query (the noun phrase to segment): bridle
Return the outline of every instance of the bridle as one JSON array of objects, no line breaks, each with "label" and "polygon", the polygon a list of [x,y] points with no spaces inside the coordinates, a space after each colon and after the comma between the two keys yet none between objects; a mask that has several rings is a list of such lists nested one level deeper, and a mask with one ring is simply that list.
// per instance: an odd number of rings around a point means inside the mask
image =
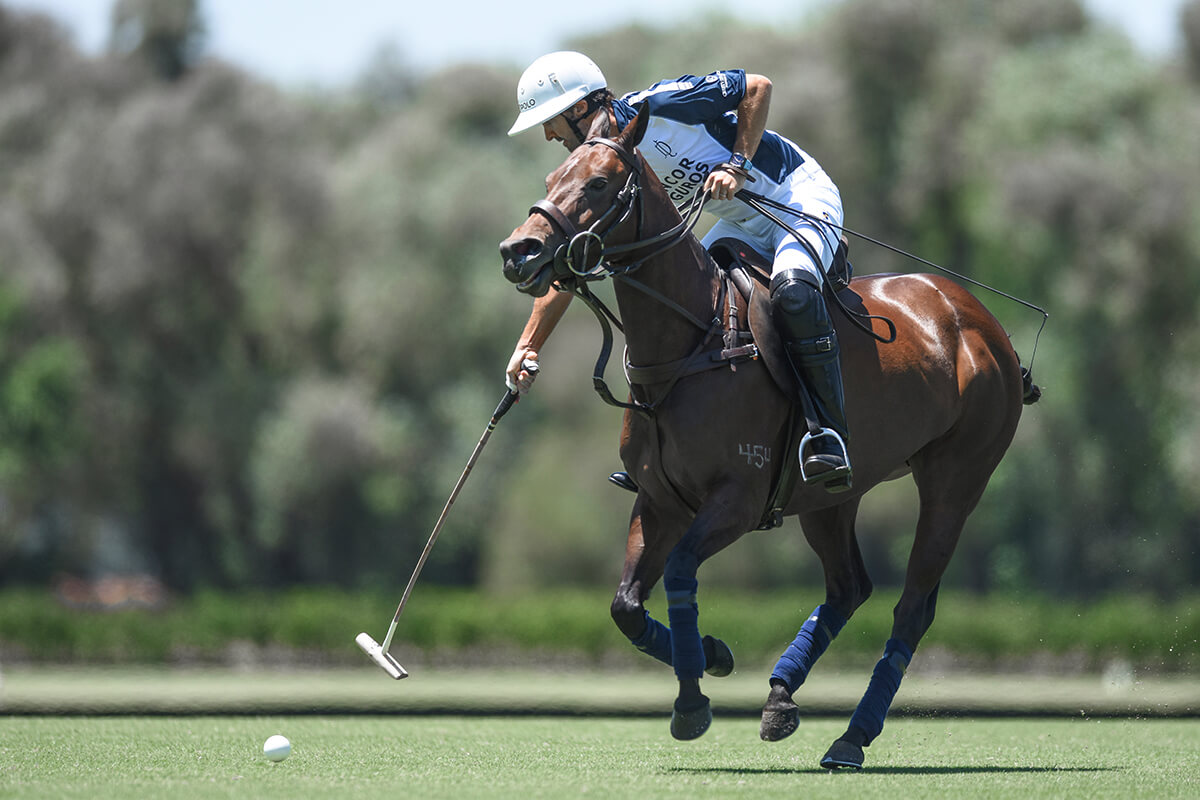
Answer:
[{"label": "bridle", "polygon": [[[604,376],[613,341],[610,322],[624,333],[622,322],[587,286],[588,282],[614,278],[640,291],[676,312],[705,334],[693,358],[723,325],[720,314],[726,288],[722,281],[713,319],[705,322],[671,298],[635,279],[632,274],[646,262],[679,243],[693,230],[708,198],[707,193],[697,193],[678,224],[667,230],[646,238],[642,234],[645,218],[642,181],[645,172],[640,156],[612,139],[593,137],[580,146],[604,146],[613,150],[629,168],[629,176],[608,209],[582,232],[550,199],[540,200],[531,207],[530,214],[541,214],[567,240],[556,248],[553,260],[557,288],[580,297],[596,316],[602,330],[603,343],[593,376],[594,388],[603,400],[610,405],[651,414],[682,374],[682,366],[657,403],[646,403],[635,399],[631,404],[617,400],[608,388]],[[606,240],[617,228],[635,216],[636,220],[634,241],[611,246]]]},{"label": "bridle", "polygon": [[[594,138],[583,142],[582,147],[605,146],[613,150],[629,168],[629,175],[623,188],[618,192],[609,208],[583,232],[549,199],[538,200],[530,209],[530,213],[543,215],[566,240],[555,252],[554,267],[557,274],[566,277],[570,274],[590,280],[627,275],[655,256],[678,243],[695,227],[707,197],[698,195],[679,224],[666,231],[647,238],[642,238],[645,215],[642,182],[644,168],[640,157],[612,139]],[[636,214],[635,241],[619,245],[609,245],[606,241],[613,231]],[[639,258],[624,261],[618,265],[613,262],[614,257],[619,261],[642,249],[649,251]]]}]

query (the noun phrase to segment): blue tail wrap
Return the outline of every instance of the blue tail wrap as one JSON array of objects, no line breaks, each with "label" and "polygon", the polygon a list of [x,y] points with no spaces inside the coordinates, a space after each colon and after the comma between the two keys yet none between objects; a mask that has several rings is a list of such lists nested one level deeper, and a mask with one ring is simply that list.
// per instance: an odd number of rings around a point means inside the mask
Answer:
[{"label": "blue tail wrap", "polygon": [[838,612],[828,605],[822,604],[815,609],[778,661],[771,675],[772,680],[781,680],[792,694],[805,681],[813,665],[847,622]]},{"label": "blue tail wrap", "polygon": [[905,671],[913,655],[912,649],[900,639],[891,639],[886,643],[884,655],[875,666],[868,688],[850,721],[850,727],[857,727],[867,735],[866,744],[870,743],[882,730],[887,713],[897,692]]}]

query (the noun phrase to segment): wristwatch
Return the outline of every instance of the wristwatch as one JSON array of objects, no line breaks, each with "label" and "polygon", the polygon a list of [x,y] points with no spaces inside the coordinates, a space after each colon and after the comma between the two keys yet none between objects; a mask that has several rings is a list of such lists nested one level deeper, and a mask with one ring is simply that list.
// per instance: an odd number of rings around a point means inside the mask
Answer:
[{"label": "wristwatch", "polygon": [[736,168],[742,169],[748,172],[753,168],[752,162],[742,153],[734,152],[727,163]]}]

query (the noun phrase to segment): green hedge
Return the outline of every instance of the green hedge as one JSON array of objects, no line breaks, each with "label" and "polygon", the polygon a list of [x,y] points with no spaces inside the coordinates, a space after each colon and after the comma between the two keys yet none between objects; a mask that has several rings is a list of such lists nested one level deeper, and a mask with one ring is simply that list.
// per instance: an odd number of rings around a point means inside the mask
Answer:
[{"label": "green hedge", "polygon": [[[396,597],[310,588],[273,594],[208,592],[173,600],[160,610],[95,611],[68,608],[46,591],[24,589],[0,591],[0,655],[42,663],[117,663],[224,662],[236,646],[293,650],[310,662],[343,663],[359,658],[352,639],[362,629],[381,640],[394,612]],[[936,620],[921,649],[937,648],[973,665],[1018,668],[1029,659],[1050,656],[1082,668],[1098,668],[1117,658],[1144,669],[1169,672],[1199,671],[1200,595],[1165,603],[1140,597],[1114,597],[1092,603],[1066,602],[1044,597],[1005,597],[942,593]],[[631,650],[609,618],[610,591],[578,590],[498,597],[474,591],[418,587],[403,615],[396,639],[407,647],[452,657],[456,652],[561,654],[586,661]],[[822,594],[817,590],[764,594],[718,591],[700,595],[702,629],[726,640],[743,663],[771,660],[782,650]],[[834,661],[874,657],[888,638],[897,591],[881,590],[854,616],[827,657]],[[666,617],[659,592],[649,606],[661,620]]]}]

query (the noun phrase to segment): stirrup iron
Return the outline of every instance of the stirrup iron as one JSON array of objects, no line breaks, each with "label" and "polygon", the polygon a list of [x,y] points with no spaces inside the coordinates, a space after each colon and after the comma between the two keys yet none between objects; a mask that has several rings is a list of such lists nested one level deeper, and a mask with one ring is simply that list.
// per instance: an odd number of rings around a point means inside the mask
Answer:
[{"label": "stirrup iron", "polygon": [[[831,485],[829,490],[840,491],[850,488],[850,481],[852,470],[849,461],[848,451],[843,437],[831,428],[824,428],[818,432],[807,432],[801,440],[798,450],[801,480],[806,484],[822,483]],[[810,476],[805,468],[805,450],[812,442],[832,437],[840,449],[844,466],[835,468]]]}]

